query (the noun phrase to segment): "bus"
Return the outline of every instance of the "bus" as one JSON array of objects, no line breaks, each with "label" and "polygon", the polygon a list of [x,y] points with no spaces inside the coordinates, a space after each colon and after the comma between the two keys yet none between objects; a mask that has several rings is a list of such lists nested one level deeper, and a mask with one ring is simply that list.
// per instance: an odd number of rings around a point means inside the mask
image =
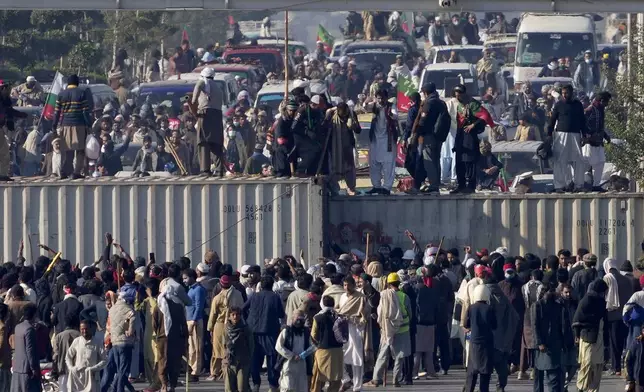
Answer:
[{"label": "bus", "polygon": [[537,77],[541,69],[548,63],[550,58],[570,58],[570,72],[574,73],[577,64],[583,60],[584,53],[589,50],[594,54],[597,49],[594,20],[592,16],[583,14],[546,14],[524,13],[522,17],[518,29],[514,73],[514,81],[516,87],[529,79]]}]

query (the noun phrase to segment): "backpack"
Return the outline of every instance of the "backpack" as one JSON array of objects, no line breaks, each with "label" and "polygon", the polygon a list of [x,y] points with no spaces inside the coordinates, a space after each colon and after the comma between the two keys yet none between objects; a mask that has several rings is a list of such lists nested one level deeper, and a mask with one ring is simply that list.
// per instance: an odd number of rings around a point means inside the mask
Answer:
[{"label": "backpack", "polygon": [[451,126],[452,120],[446,105],[443,101],[439,101],[442,109],[439,115],[435,124],[434,131],[435,138],[438,143],[442,143],[446,140],[450,130]]},{"label": "backpack", "polygon": [[333,329],[334,336],[337,342],[343,344],[348,342],[349,334],[348,319],[343,316],[337,315],[334,320]]}]

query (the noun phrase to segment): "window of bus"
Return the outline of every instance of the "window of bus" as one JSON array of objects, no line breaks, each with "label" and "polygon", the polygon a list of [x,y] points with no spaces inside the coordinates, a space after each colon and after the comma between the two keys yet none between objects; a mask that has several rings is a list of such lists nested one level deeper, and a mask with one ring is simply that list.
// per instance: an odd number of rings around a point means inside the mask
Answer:
[{"label": "window of bus", "polygon": [[594,52],[594,39],[592,34],[586,33],[520,33],[517,46],[516,66],[523,67],[540,67],[545,66],[549,59],[553,57],[560,58],[568,57],[576,62],[582,60],[585,50],[590,50]]}]

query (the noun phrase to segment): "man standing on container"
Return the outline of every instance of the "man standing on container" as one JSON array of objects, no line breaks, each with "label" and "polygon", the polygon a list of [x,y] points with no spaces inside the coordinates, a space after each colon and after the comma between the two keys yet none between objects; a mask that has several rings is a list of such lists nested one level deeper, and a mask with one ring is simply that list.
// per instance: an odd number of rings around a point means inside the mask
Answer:
[{"label": "man standing on container", "polygon": [[380,89],[376,94],[376,102],[373,108],[373,112],[374,116],[371,124],[370,133],[370,151],[369,155],[370,175],[373,188],[366,194],[380,194],[389,195],[393,186],[395,175],[396,142],[398,137],[398,130],[397,115],[388,101],[388,94],[386,90]]},{"label": "man standing on container", "polygon": [[10,172],[10,146],[7,138],[6,131],[10,133],[14,131],[14,117],[27,117],[26,113],[22,113],[13,109],[10,97],[10,86],[0,79],[0,181],[12,181],[9,176]]},{"label": "man standing on container", "polygon": [[72,75],[68,77],[68,84],[66,89],[61,92],[57,99],[56,103],[52,129],[55,133],[60,120],[62,127],[62,150],[66,153],[64,172],[60,177],[65,177],[72,175],[73,179],[83,178],[81,174],[85,164],[85,145],[89,130],[92,124],[90,117],[91,104],[92,100],[89,88],[79,88],[79,79],[77,75]]},{"label": "man standing on container", "polygon": [[215,71],[211,68],[204,68],[201,72],[201,78],[196,84],[193,92],[192,101],[192,105],[198,105],[197,110],[197,138],[200,170],[203,174],[212,175],[211,166],[211,153],[214,153],[218,158],[216,163],[219,167],[219,174],[222,178],[225,170],[225,161],[223,151],[223,118],[222,113],[223,93],[219,86],[214,82]]},{"label": "man standing on container", "polygon": [[[583,190],[584,182],[584,166],[582,161],[581,138],[588,133],[588,129],[583,106],[580,101],[573,98],[573,88],[570,84],[562,88],[562,99],[555,104],[552,111],[548,128],[548,138],[552,145],[554,162],[553,168],[555,192],[563,193],[567,190],[579,191]],[[570,182],[574,183],[574,189],[569,188]]]},{"label": "man standing on container", "polygon": [[454,145],[454,150],[456,154],[456,171],[458,186],[450,193],[474,193],[476,185],[476,164],[480,156],[478,134],[482,133],[485,129],[485,122],[477,116],[482,108],[481,103],[468,95],[464,85],[457,85],[454,89],[453,93],[457,101],[457,130]]}]

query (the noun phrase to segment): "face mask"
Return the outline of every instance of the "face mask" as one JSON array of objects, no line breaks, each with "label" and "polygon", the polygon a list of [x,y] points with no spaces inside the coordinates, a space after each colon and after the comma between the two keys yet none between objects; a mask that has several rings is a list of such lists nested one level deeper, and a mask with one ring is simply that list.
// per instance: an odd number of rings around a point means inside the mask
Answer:
[{"label": "face mask", "polygon": [[232,130],[234,131],[228,131],[228,134],[229,138],[234,138],[236,135],[236,131]]},{"label": "face mask", "polygon": [[453,24],[456,26],[458,26],[459,22],[458,20],[454,21],[453,20]]},{"label": "face mask", "polygon": [[104,145],[102,146],[101,147],[101,153],[106,153],[106,146]]},{"label": "face mask", "polygon": [[589,64],[592,62],[592,59],[585,59],[585,61],[588,65]]},{"label": "face mask", "polygon": [[236,127],[237,127],[241,124],[237,121],[236,121],[232,123],[234,124],[233,125]]}]

